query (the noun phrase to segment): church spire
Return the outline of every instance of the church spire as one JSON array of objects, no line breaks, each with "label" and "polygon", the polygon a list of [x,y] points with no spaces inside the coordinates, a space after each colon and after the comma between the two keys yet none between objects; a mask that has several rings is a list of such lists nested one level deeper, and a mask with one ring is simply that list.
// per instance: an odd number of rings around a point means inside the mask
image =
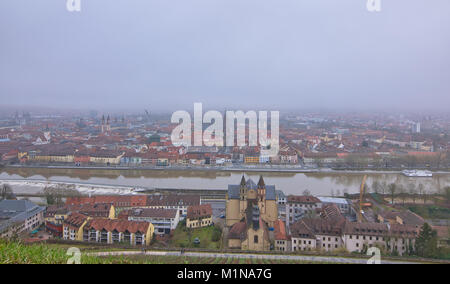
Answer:
[{"label": "church spire", "polygon": [[247,184],[246,183],[245,178],[243,174],[242,176],[240,184],[242,188],[243,187]]},{"label": "church spire", "polygon": [[259,181],[258,182],[258,188],[264,188],[265,187],[265,183],[261,174]]}]

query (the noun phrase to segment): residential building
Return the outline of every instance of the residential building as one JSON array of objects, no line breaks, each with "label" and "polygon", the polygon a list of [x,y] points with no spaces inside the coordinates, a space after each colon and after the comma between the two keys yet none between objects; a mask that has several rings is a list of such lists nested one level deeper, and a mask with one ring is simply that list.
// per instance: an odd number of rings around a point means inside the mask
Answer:
[{"label": "residential building", "polygon": [[283,220],[281,221],[286,222],[286,207],[287,199],[283,191],[279,190],[276,190],[277,201],[278,213],[278,219]]},{"label": "residential building", "polygon": [[281,220],[277,220],[275,223],[274,232],[274,246],[275,250],[284,252],[287,251],[291,251],[291,242],[289,236],[287,235],[285,223]]},{"label": "residential building", "polygon": [[328,204],[333,204],[337,206],[343,215],[347,215],[351,214],[351,211],[352,205],[351,201],[345,198],[327,197],[317,197],[320,201],[322,205],[322,206]]},{"label": "residential building", "polygon": [[136,208],[151,208],[174,209],[179,210],[180,220],[183,220],[187,214],[187,208],[190,206],[201,205],[200,195],[192,195],[172,194],[170,195],[101,195],[90,197],[71,197],[66,199],[66,204],[88,204],[107,203],[112,204],[115,208],[117,216],[122,210]]},{"label": "residential building", "polygon": [[187,215],[187,210],[189,206],[197,206],[201,204],[200,195],[177,195],[174,194],[170,195],[148,195],[147,198],[145,207],[150,208],[174,209],[179,210],[180,220],[184,220]]},{"label": "residential building", "polygon": [[121,219],[89,219],[83,227],[83,241],[90,242],[95,242],[111,244],[118,243],[142,246],[149,245],[152,239],[154,231],[154,227],[151,223],[147,222],[130,221]]},{"label": "residential building", "polygon": [[71,213],[71,214],[67,216],[65,220],[62,223],[62,229],[63,233],[62,235],[63,239],[68,240],[79,241],[83,241],[83,231],[84,227],[89,219],[91,219],[91,218],[83,214],[77,213]]},{"label": "residential building", "polygon": [[316,197],[312,196],[299,196],[291,195],[287,197],[286,208],[286,223],[288,227],[292,224],[298,221],[302,218],[306,216],[310,217],[315,215],[316,211],[321,208],[322,204],[320,200]]},{"label": "residential building", "polygon": [[394,225],[375,223],[365,223],[349,222],[344,219],[338,219],[304,218],[291,226],[292,251],[309,250],[314,250],[331,251],[342,248],[350,252],[362,252],[367,249],[374,246],[392,253],[396,252],[400,255],[406,254],[414,249],[415,241],[417,234],[417,229],[412,226],[396,224]]},{"label": "residential building", "polygon": [[414,226],[415,228],[420,229],[426,221],[421,217],[414,213],[408,210],[406,211],[384,211],[378,214],[377,217],[378,222],[383,223],[387,223],[392,225],[394,224],[398,224]]},{"label": "residential building", "polygon": [[0,237],[5,237],[9,238],[16,234],[24,232],[32,231],[38,228],[43,224],[44,220],[44,215],[45,207],[38,206],[31,202],[27,200],[2,200],[0,203]]},{"label": "residential building", "polygon": [[193,206],[189,206],[187,211],[186,226],[188,228],[196,228],[209,226],[213,224],[212,219],[212,209],[211,204],[202,204],[204,205]]},{"label": "residential building", "polygon": [[143,221],[152,223],[154,227],[155,234],[160,235],[169,234],[176,229],[180,219],[179,210],[174,209],[154,208],[133,208],[133,209],[122,211],[119,215],[119,219],[123,219],[131,221]]},{"label": "residential building", "polygon": [[115,219],[115,208],[112,204],[104,203],[97,203],[95,204],[78,204],[58,206],[48,206],[44,214],[46,231],[51,233],[55,236],[62,237],[63,229],[63,223],[66,218],[72,213],[80,213],[86,216],[98,218],[104,218]]}]

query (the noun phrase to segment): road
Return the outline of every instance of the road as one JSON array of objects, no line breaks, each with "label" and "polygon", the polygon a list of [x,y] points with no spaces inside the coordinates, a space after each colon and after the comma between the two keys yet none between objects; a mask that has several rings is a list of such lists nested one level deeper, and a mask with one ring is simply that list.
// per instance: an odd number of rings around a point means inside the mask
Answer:
[{"label": "road", "polygon": [[[182,254],[178,251],[146,251],[145,253],[141,251],[115,251],[111,252],[106,252],[90,253],[87,255],[100,256],[113,256],[136,255],[165,256],[176,256],[197,257],[220,258],[228,258],[251,259],[261,259],[284,260],[290,260],[314,262],[318,262],[342,264],[367,264],[367,259],[355,258],[324,256],[315,256],[293,255],[258,254],[221,253],[201,252],[186,252]],[[381,260],[381,264],[417,264],[417,262],[386,260]]]}]

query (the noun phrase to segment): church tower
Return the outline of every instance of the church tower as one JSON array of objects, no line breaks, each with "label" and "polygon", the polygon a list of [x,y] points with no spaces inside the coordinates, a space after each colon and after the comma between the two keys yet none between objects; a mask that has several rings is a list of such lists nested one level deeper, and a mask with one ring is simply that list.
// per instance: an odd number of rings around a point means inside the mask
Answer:
[{"label": "church tower", "polygon": [[105,131],[105,117],[103,114],[102,118],[101,127],[101,132],[104,133]]},{"label": "church tower", "polygon": [[257,185],[258,197],[258,202],[259,208],[261,213],[264,214],[266,213],[266,198],[265,200],[266,194],[266,188],[265,183],[263,179],[262,175],[261,175]]},{"label": "church tower", "polygon": [[106,131],[109,132],[111,131],[110,120],[110,116],[108,115],[106,123]]},{"label": "church tower", "polygon": [[240,218],[242,218],[245,216],[245,212],[247,208],[247,195],[248,193],[246,181],[244,175],[243,175],[241,179],[240,186],[240,191],[239,210]]},{"label": "church tower", "polygon": [[240,200],[242,201],[246,200],[247,190],[246,183],[244,175],[243,175],[241,179],[240,186]]},{"label": "church tower", "polygon": [[262,175],[261,175],[257,185],[258,190],[258,194],[260,198],[260,200],[264,200],[266,195],[266,190],[265,183],[263,179]]}]

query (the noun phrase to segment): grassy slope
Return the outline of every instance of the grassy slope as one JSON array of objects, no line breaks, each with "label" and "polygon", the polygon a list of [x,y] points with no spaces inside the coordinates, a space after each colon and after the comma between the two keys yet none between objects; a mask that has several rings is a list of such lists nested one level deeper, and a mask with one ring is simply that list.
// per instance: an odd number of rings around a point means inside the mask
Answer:
[{"label": "grassy slope", "polygon": [[[146,256],[142,255],[128,256],[119,256],[99,257],[82,255],[81,260],[81,264],[208,264],[231,263],[252,264],[272,263],[276,264],[313,263],[315,262],[273,260],[228,258],[195,257],[173,256]],[[55,245],[49,246],[45,244],[34,244],[26,245],[16,242],[6,242],[0,240],[0,264],[66,264],[69,258],[66,254],[67,248]]]},{"label": "grassy slope", "polygon": [[[191,236],[189,242],[189,230],[182,226],[178,226],[174,232],[171,241],[171,245],[175,247],[195,247],[211,249],[219,249],[221,244],[220,240],[214,243],[211,239],[212,233],[218,229],[213,226],[195,229],[191,229]],[[194,238],[199,238],[201,244],[197,246],[193,244]]]}]

